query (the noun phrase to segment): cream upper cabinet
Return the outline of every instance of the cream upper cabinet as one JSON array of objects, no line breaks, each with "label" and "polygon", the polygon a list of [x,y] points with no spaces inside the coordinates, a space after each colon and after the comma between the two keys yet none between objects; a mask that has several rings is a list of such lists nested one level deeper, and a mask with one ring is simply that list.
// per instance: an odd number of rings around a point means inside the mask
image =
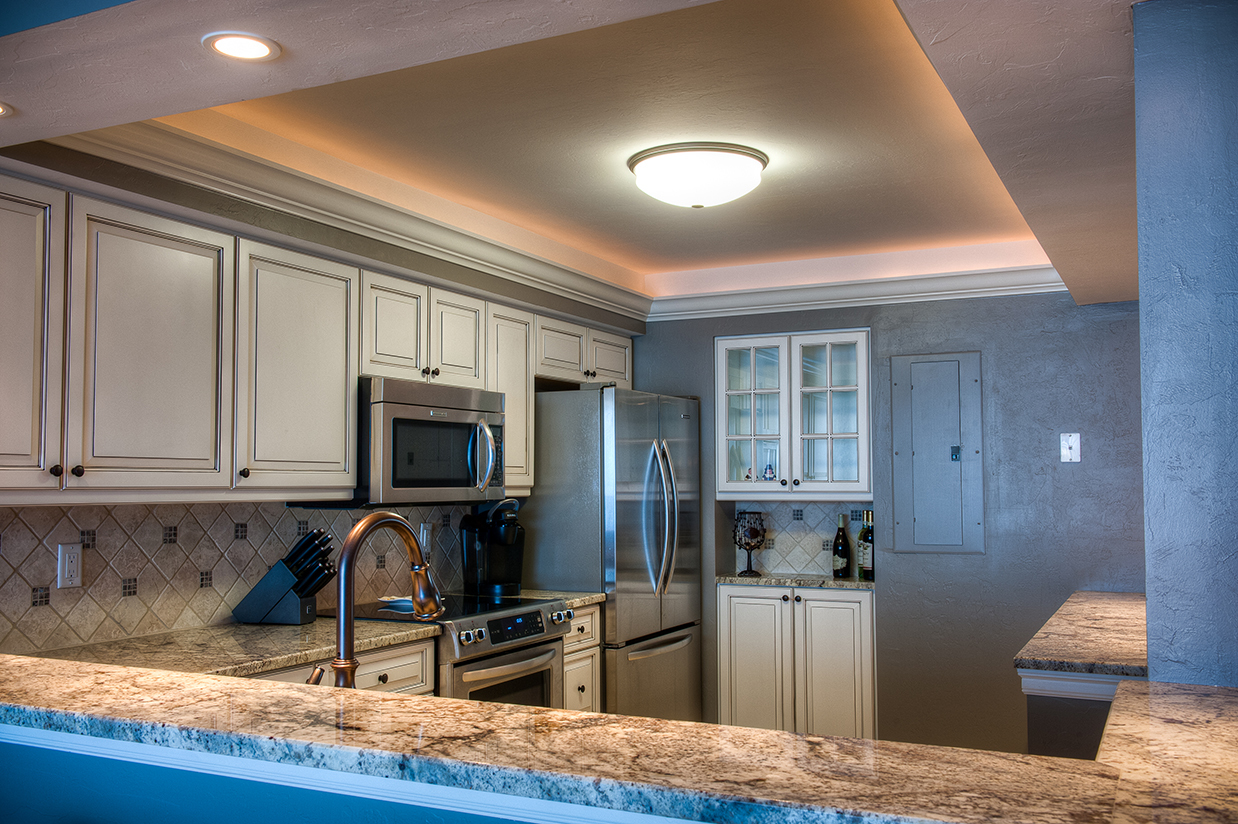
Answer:
[{"label": "cream upper cabinet", "polygon": [[873,619],[873,594],[870,590],[726,585],[718,587],[720,723],[823,735],[872,738],[876,732]]},{"label": "cream upper cabinet", "polygon": [[164,486],[228,488],[231,484],[232,376],[235,269],[231,236],[86,198],[72,198],[71,253],[68,290],[67,381],[64,448],[65,488],[80,489]]},{"label": "cream upper cabinet", "polygon": [[630,338],[539,315],[535,325],[536,347],[536,372],[538,376],[574,382],[611,381],[623,388],[632,388],[632,343]]},{"label": "cream upper cabinet", "polygon": [[358,340],[360,271],[355,267],[242,239],[239,245],[239,287],[237,291],[237,489],[275,487],[328,489],[354,488],[356,479]]},{"label": "cream upper cabinet", "polygon": [[430,322],[429,374],[431,381],[469,388],[484,389],[486,384],[486,301],[433,287],[429,289]]},{"label": "cream upper cabinet", "polygon": [[24,181],[5,178],[0,184],[0,287],[0,422],[0,489],[58,489],[62,484],[61,441],[61,400],[63,380],[64,264],[66,193]]},{"label": "cream upper cabinet", "polygon": [[523,496],[533,486],[534,354],[533,338],[534,317],[531,313],[490,303],[487,315],[487,389],[505,394],[503,431],[504,485],[508,495]]},{"label": "cream upper cabinet", "polygon": [[716,339],[716,372],[717,489],[719,500],[776,500],[787,499],[863,501],[872,500],[869,333],[867,328],[786,335]]},{"label": "cream upper cabinet", "polygon": [[364,271],[362,275],[362,307],[361,320],[362,342],[362,374],[416,380],[424,379],[422,369],[428,373],[430,342],[429,305],[430,288],[426,285],[387,275]]}]

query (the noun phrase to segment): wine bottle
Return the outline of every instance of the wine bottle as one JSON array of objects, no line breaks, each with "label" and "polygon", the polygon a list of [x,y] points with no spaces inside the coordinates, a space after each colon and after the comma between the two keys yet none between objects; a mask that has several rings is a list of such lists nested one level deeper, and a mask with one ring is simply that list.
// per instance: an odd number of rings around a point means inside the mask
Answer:
[{"label": "wine bottle", "polygon": [[857,549],[859,576],[863,581],[874,581],[873,560],[873,537],[872,532],[873,510],[863,510],[863,517],[862,528],[857,540]]},{"label": "wine bottle", "polygon": [[833,578],[838,579],[846,578],[850,575],[851,550],[845,527],[845,516],[841,513],[838,517],[838,530],[833,541],[832,552]]}]

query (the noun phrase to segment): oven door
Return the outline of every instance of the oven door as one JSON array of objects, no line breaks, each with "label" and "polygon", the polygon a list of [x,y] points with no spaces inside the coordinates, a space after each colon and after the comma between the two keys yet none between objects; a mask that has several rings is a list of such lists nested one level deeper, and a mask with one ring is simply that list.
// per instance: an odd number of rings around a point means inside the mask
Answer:
[{"label": "oven door", "polygon": [[502,471],[502,413],[428,407],[388,402],[371,405],[371,473],[370,502],[377,503],[439,501],[462,502],[496,500],[504,498]]},{"label": "oven door", "polygon": [[444,697],[556,708],[563,708],[563,642],[561,637],[551,641],[464,662],[441,664],[439,670],[439,696]]}]

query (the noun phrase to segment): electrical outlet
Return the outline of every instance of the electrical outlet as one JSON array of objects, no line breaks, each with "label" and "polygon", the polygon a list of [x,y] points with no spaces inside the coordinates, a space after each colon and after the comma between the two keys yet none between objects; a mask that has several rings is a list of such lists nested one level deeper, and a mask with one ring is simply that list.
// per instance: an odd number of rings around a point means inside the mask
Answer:
[{"label": "electrical outlet", "polygon": [[429,550],[432,545],[433,523],[429,522],[424,522],[419,525],[418,541],[424,550]]},{"label": "electrical outlet", "polygon": [[82,546],[79,542],[72,544],[58,544],[57,588],[81,587],[81,562]]},{"label": "electrical outlet", "polygon": [[1061,433],[1060,438],[1060,462],[1080,462],[1080,437],[1079,433]]}]

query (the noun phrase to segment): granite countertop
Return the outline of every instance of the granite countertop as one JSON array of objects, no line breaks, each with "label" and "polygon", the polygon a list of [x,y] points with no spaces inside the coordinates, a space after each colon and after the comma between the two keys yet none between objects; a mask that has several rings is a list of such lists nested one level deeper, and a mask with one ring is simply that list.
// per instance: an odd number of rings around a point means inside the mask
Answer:
[{"label": "granite countertop", "polygon": [[1119,684],[1096,760],[1120,770],[1114,821],[1121,824],[1232,822],[1238,820],[1238,689],[1127,680]]},{"label": "granite countertop", "polygon": [[[333,659],[337,648],[337,624],[334,618],[320,617],[308,625],[232,624],[181,630],[40,652],[36,656],[83,662],[139,666],[162,670],[243,677]],[[432,623],[367,621],[355,621],[355,649],[357,653],[433,638],[441,634],[440,625]],[[606,600],[602,593],[524,590],[525,597],[563,599],[569,608],[577,608]]]},{"label": "granite countertop", "polygon": [[1073,594],[1016,656],[1014,663],[1017,668],[1146,678],[1148,674],[1146,632],[1146,599],[1144,593],[1120,593],[1081,591]]},{"label": "granite countertop", "polygon": [[879,741],[807,736],[784,732],[299,685],[190,674],[169,681],[167,672],[0,654],[0,724],[401,780],[722,824],[825,822],[1037,822],[1083,824],[1110,822],[1120,774],[1113,767],[1090,762]]},{"label": "granite countertop", "polygon": [[874,582],[861,580],[854,578],[836,579],[831,576],[800,574],[763,573],[760,577],[745,577],[725,575],[716,576],[716,584],[759,586],[800,587],[834,588],[872,590],[876,587]]},{"label": "granite countertop", "polygon": [[[306,625],[231,624],[161,633],[41,652],[37,656],[87,663],[134,665],[160,670],[241,677],[333,659],[337,650],[336,619],[321,617]],[[362,652],[436,637],[441,631],[439,625],[407,622],[356,621],[355,626],[355,651]]]}]

